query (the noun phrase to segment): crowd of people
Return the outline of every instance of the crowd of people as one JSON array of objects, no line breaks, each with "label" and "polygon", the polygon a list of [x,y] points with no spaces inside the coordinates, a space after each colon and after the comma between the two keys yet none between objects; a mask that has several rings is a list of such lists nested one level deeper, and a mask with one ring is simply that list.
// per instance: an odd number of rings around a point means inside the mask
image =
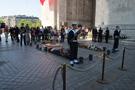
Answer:
[{"label": "crowd of people", "polygon": [[[40,27],[32,27],[30,28],[28,24],[25,26],[24,26],[23,22],[20,28],[16,25],[15,27],[10,27],[10,30],[7,25],[4,29],[5,39],[5,41],[8,42],[8,35],[10,32],[11,39],[14,43],[15,39],[18,43],[20,42],[22,46],[22,41],[24,41],[24,45],[26,45],[33,41],[48,40],[53,39],[51,38],[57,39],[60,35],[61,37],[61,43],[65,41],[66,38],[67,40],[68,36],[68,35],[70,31],[73,28],[69,27],[64,27],[63,25],[61,29],[58,33],[58,31],[55,27],[54,30],[51,26],[47,27],[43,27],[43,25],[40,29]],[[83,40],[84,39],[88,36],[89,31],[90,32],[92,33],[92,40],[95,42],[102,42],[102,37],[103,31],[101,27],[100,28],[98,31],[96,27],[93,28],[93,29],[85,27],[83,27],[81,32],[82,33],[78,35],[78,40],[82,35]],[[109,30],[107,26],[105,33],[104,31],[106,43],[108,43],[109,34]],[[0,27],[0,40],[1,42],[1,38],[2,30]],[[19,37],[20,34],[20,39]]]},{"label": "crowd of people", "polygon": [[[106,43],[108,43],[109,35],[110,35],[109,32],[110,32],[108,26],[105,31],[105,32],[102,31],[104,30],[100,27],[98,31],[97,28],[98,27],[91,28],[93,29],[82,27],[77,27],[77,23],[73,23],[72,25],[72,29],[71,27],[66,27],[62,26],[59,32],[58,32],[56,28],[53,29],[51,26],[47,27],[44,28],[43,25],[40,29],[40,27],[32,27],[30,28],[28,24],[25,27],[23,22],[20,28],[16,26],[14,27],[10,27],[10,30],[7,25],[4,29],[5,39],[6,42],[8,42],[8,35],[10,32],[11,39],[14,43],[15,40],[18,44],[20,42],[21,47],[23,41],[25,46],[30,44],[30,42],[33,42],[43,40],[41,41],[45,40],[56,39],[59,37],[60,34],[61,38],[60,42],[63,43],[65,40],[66,37],[68,43],[70,47],[70,63],[72,67],[75,62],[76,64],[78,63],[77,58],[78,45],[77,40],[82,36],[84,40],[85,38],[88,34],[90,31],[92,34],[92,41],[97,42],[102,42],[103,35],[104,32],[105,35],[105,39]],[[118,50],[119,41],[120,33],[120,26],[116,26],[116,30],[114,32],[114,36],[113,34],[114,39],[113,52],[117,52]],[[2,28],[0,28],[0,42],[1,40]],[[20,37],[19,39],[19,35],[20,33]]]}]

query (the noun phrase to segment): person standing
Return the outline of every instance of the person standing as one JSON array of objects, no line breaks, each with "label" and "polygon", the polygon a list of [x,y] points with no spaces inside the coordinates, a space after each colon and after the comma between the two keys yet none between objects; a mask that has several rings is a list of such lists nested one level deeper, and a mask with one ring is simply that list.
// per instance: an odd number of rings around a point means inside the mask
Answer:
[{"label": "person standing", "polygon": [[5,41],[8,42],[8,36],[9,30],[7,25],[4,30],[5,36]]},{"label": "person standing", "polygon": [[72,25],[73,29],[71,30],[70,31],[68,35],[68,43],[70,46],[70,65],[73,66],[74,66],[74,62],[75,64],[79,64],[79,63],[77,59],[78,48],[77,37],[77,30],[76,32],[77,27],[77,23],[73,23]]},{"label": "person standing", "polygon": [[98,34],[98,42],[102,42],[102,35],[103,31],[101,27],[100,28]]},{"label": "person standing", "polygon": [[45,40],[45,36],[43,32],[44,32],[45,28],[42,26],[41,30],[42,32],[42,40]]},{"label": "person standing", "polygon": [[31,31],[31,41],[34,41],[35,43],[35,30],[32,26]]},{"label": "person standing", "polygon": [[48,35],[49,32],[47,27],[46,26],[44,31],[45,32],[43,32],[45,36],[45,40],[49,40]]},{"label": "person standing", "polygon": [[29,24],[28,24],[25,26],[26,30],[26,36],[25,34],[27,45],[29,45],[30,41],[30,35],[31,37],[30,32]]},{"label": "person standing", "polygon": [[108,43],[109,33],[109,28],[107,26],[105,33],[105,37],[106,43]]},{"label": "person standing", "polygon": [[15,30],[15,36],[17,40],[17,43],[19,43],[19,36],[18,36],[20,33],[19,29],[16,24],[14,28]]},{"label": "person standing", "polygon": [[97,30],[96,26],[95,26],[92,31],[93,38],[94,42],[96,42],[97,34]]},{"label": "person standing", "polygon": [[61,31],[61,42],[64,42],[65,35],[65,31],[64,26],[62,26]]},{"label": "person standing", "polygon": [[116,26],[116,30],[114,32],[114,36],[113,34],[114,38],[114,43],[113,48],[113,52],[115,52],[119,51],[118,48],[120,35],[121,29],[120,31],[120,26]]},{"label": "person standing", "polygon": [[2,33],[2,28],[0,26],[0,41],[2,41],[1,37]]},{"label": "person standing", "polygon": [[12,27],[10,27],[9,31],[11,38],[12,41],[14,41],[14,28]]},{"label": "person standing", "polygon": [[24,23],[22,23],[21,30],[21,34],[20,32],[21,36],[21,47],[22,45],[22,38],[24,40],[24,44],[26,47],[26,28],[24,27]]}]

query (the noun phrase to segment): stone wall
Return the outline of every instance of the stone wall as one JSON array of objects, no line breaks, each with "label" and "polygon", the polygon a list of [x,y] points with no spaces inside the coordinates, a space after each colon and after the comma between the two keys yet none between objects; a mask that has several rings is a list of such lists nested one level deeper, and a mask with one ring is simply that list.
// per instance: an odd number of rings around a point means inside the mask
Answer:
[{"label": "stone wall", "polygon": [[133,37],[131,38],[135,37],[134,32],[135,34],[135,15],[134,17],[135,13],[135,0],[97,0],[96,3],[96,23],[95,23],[98,27],[102,26],[103,28],[108,27],[111,29],[109,30],[114,30],[116,25],[120,25],[122,30],[122,34],[124,34],[128,36],[129,37]]},{"label": "stone wall", "polygon": [[71,23],[76,22],[79,24],[83,25],[84,26],[91,27],[92,13],[92,0],[67,0],[66,15],[67,13],[66,17],[67,15],[66,20],[67,23],[68,21],[68,25],[71,26]]}]

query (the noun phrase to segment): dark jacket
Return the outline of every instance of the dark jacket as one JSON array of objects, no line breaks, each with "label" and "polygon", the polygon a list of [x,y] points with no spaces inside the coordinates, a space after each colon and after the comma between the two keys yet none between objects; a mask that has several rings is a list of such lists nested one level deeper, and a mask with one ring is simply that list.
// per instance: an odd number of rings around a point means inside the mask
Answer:
[{"label": "dark jacket", "polygon": [[77,37],[75,37],[74,39],[74,37],[75,35],[73,31],[71,29],[68,35],[68,44],[70,44],[70,40],[72,39],[77,40]]},{"label": "dark jacket", "polygon": [[121,33],[120,29],[118,32],[117,28],[114,32],[114,36],[113,34],[114,38],[120,38],[120,31]]},{"label": "dark jacket", "polygon": [[93,29],[92,34],[94,35],[92,36],[97,36],[97,29]]},{"label": "dark jacket", "polygon": [[20,32],[18,27],[16,27],[15,30],[15,35],[18,35]]},{"label": "dark jacket", "polygon": [[63,28],[61,28],[61,35],[64,35],[65,31],[65,29]]},{"label": "dark jacket", "polygon": [[98,37],[102,37],[103,30],[101,29],[99,29]]},{"label": "dark jacket", "polygon": [[108,28],[105,32],[105,36],[108,37],[109,35],[109,30]]}]

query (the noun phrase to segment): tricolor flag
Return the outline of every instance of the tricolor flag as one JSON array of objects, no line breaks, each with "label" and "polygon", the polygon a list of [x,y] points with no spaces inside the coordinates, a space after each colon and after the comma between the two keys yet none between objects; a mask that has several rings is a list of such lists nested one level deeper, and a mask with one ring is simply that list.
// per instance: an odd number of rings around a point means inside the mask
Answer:
[{"label": "tricolor flag", "polygon": [[45,1],[46,0],[40,0],[41,4],[43,5]]}]

